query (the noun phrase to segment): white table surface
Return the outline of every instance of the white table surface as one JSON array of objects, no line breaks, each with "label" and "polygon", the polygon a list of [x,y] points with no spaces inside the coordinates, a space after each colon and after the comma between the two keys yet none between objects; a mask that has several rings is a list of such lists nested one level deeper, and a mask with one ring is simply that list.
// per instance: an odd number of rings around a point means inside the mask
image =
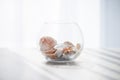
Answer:
[{"label": "white table surface", "polygon": [[120,49],[84,49],[80,56],[73,62],[62,64],[56,64],[50,63],[45,61],[44,56],[43,57],[39,51],[40,50],[30,48],[28,49],[15,49],[11,50],[6,48],[0,48],[0,80],[120,80]]}]

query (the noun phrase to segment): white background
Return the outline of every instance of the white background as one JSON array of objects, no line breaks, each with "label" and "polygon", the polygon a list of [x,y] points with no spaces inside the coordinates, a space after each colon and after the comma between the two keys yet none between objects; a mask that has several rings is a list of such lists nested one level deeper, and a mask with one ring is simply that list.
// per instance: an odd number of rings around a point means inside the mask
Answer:
[{"label": "white background", "polygon": [[[56,22],[77,22],[80,26],[82,30],[84,37],[85,47],[88,48],[107,47],[115,47],[114,45],[112,46],[106,46],[105,42],[106,42],[107,39],[104,37],[102,36],[101,38],[101,34],[105,35],[106,34],[105,32],[107,31],[101,32],[106,29],[105,28],[101,28],[101,19],[103,15],[101,15],[101,0],[0,0],[0,47],[17,48],[36,48],[37,43],[38,44],[37,40],[38,38],[38,34],[40,30],[41,24],[47,21],[48,23],[49,21]],[[109,43],[113,42],[115,41],[112,41]],[[112,5],[111,3],[110,7]],[[111,1],[113,0],[109,0]],[[101,45],[102,43],[102,47]]]}]

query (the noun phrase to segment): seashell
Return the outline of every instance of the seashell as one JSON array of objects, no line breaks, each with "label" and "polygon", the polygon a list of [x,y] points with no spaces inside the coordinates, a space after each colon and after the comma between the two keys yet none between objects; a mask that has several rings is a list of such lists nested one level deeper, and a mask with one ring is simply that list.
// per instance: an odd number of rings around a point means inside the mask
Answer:
[{"label": "seashell", "polygon": [[69,59],[71,56],[71,54],[68,55],[64,54],[63,53],[62,59]]},{"label": "seashell", "polygon": [[81,47],[79,43],[76,44],[76,49],[79,50],[80,50]]},{"label": "seashell", "polygon": [[76,46],[74,46],[71,42],[67,41],[63,42],[65,43],[57,44],[57,41],[51,37],[47,36],[45,36],[41,38],[39,42],[41,52],[44,53],[45,56],[51,59],[61,59],[59,60],[65,59],[69,59],[70,57],[71,56],[77,52],[77,50],[81,49],[80,48],[80,44],[76,44]]},{"label": "seashell", "polygon": [[70,42],[69,41],[65,41],[64,44],[67,45],[63,50],[63,53],[66,54],[71,54],[76,52],[74,45]]},{"label": "seashell", "polygon": [[46,56],[52,59],[57,59],[57,58],[56,54],[46,54]]},{"label": "seashell", "polygon": [[43,51],[41,51],[45,54],[54,54],[56,51],[56,49],[52,48],[51,50]]},{"label": "seashell", "polygon": [[63,50],[63,48],[67,47],[65,44],[61,43],[62,44],[58,44],[53,47],[58,50]]},{"label": "seashell", "polygon": [[55,53],[58,58],[64,58],[62,57],[66,58],[64,57],[68,58],[65,56],[69,56],[76,53],[76,49],[72,43],[67,41],[66,42],[59,44],[54,47],[56,50],[56,52]]},{"label": "seashell", "polygon": [[62,50],[60,50],[58,49],[55,53],[58,58],[61,58],[63,54]]},{"label": "seashell", "polygon": [[74,46],[71,42],[67,41],[64,42],[65,45],[73,47]]},{"label": "seashell", "polygon": [[72,47],[67,47],[63,49],[63,53],[66,54],[68,54],[73,51]]},{"label": "seashell", "polygon": [[39,42],[41,52],[42,51],[48,51],[52,49],[57,43],[56,40],[55,41],[52,37],[46,36],[44,37],[42,37]]}]

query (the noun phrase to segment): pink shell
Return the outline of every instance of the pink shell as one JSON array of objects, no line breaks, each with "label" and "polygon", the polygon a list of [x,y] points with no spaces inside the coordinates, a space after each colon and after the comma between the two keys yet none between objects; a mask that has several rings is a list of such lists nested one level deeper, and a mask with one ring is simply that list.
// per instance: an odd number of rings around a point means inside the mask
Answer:
[{"label": "pink shell", "polygon": [[74,46],[71,42],[67,41],[65,41],[64,44],[70,47],[74,47]]},{"label": "pink shell", "polygon": [[79,51],[81,47],[79,43],[77,43],[76,46],[76,47]]},{"label": "pink shell", "polygon": [[41,38],[39,43],[40,47],[41,52],[42,51],[46,51],[50,50],[57,44],[56,39],[55,41],[52,37],[46,36]]}]

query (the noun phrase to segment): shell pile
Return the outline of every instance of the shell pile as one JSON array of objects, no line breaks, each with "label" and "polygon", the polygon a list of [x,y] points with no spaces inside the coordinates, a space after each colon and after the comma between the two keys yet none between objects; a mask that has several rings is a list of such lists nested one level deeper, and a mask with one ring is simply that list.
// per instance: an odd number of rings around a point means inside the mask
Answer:
[{"label": "shell pile", "polygon": [[47,57],[51,59],[62,60],[69,59],[69,57],[77,53],[81,48],[80,44],[78,43],[77,42],[76,46],[71,43],[72,42],[67,41],[63,42],[65,43],[57,44],[57,42],[54,38],[47,36],[45,36],[41,38],[39,42],[40,47],[40,51]]}]

